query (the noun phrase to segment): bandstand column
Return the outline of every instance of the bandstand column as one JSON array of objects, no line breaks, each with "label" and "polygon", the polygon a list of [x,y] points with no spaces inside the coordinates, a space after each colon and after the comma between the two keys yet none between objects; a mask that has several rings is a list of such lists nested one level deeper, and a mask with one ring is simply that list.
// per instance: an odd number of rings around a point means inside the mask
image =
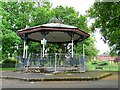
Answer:
[{"label": "bandstand column", "polygon": [[25,47],[26,49],[26,53],[25,57],[27,60],[28,52],[28,47],[27,43]]},{"label": "bandstand column", "polygon": [[23,58],[25,58],[25,56],[26,44],[25,38],[24,37],[24,42],[23,53]]},{"label": "bandstand column", "polygon": [[43,52],[42,55],[44,59],[45,54],[44,56],[45,52],[45,51],[46,39],[45,41],[46,32],[42,32],[43,40],[41,40],[41,44],[43,44]]},{"label": "bandstand column", "polygon": [[43,38],[43,57],[44,59],[45,47],[45,43],[44,45],[45,38]]},{"label": "bandstand column", "polygon": [[85,58],[85,54],[84,45],[84,40],[83,43],[83,48],[82,46],[83,50],[83,60]]},{"label": "bandstand column", "polygon": [[73,36],[72,38],[72,59],[73,57]]}]

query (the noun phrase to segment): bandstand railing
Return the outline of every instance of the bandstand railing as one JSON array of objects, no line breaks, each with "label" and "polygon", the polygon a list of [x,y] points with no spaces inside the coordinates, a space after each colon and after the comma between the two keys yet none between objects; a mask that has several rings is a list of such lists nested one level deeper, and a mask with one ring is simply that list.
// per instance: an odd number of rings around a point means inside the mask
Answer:
[{"label": "bandstand railing", "polygon": [[43,59],[41,55],[42,54],[32,53],[30,54],[29,55],[27,59],[23,59],[23,58],[19,56],[18,60],[16,64],[16,68],[19,70],[24,70],[26,71],[30,68],[43,68],[47,70],[48,71],[54,72],[65,71],[80,71],[80,72],[88,70],[87,69],[87,65],[88,59],[85,55],[84,59],[83,56],[78,54],[74,54],[72,59],[71,55],[68,54],[56,53],[45,54],[45,56]]}]

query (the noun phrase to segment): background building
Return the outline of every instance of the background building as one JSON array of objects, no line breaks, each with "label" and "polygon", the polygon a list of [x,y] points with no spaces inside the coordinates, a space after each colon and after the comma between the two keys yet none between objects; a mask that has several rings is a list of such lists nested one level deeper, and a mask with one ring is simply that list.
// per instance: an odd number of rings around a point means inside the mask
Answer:
[{"label": "background building", "polygon": [[100,61],[105,60],[112,62],[114,62],[114,61],[116,57],[116,56],[104,55],[98,55],[96,59],[97,60],[102,60]]}]

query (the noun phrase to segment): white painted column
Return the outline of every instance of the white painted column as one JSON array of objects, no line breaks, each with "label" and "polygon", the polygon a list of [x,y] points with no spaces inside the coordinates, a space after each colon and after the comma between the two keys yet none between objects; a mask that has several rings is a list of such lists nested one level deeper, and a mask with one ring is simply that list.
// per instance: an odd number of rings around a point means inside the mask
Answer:
[{"label": "white painted column", "polygon": [[26,45],[26,56],[25,56],[27,60],[27,55],[28,45]]},{"label": "white painted column", "polygon": [[85,54],[84,45],[84,41],[83,43],[83,58],[85,58]]},{"label": "white painted column", "polygon": [[40,51],[41,55],[41,59],[42,59],[42,55],[43,57],[42,52],[42,45],[41,47],[41,53]]},{"label": "white painted column", "polygon": [[72,59],[73,57],[73,37],[72,39]]},{"label": "white painted column", "polygon": [[[83,61],[85,57],[85,55],[84,44],[84,40],[83,42]],[[81,72],[85,72],[85,60],[84,62],[83,71]]]},{"label": "white painted column", "polygon": [[43,37],[43,59],[44,57],[45,48],[44,41],[45,39]]},{"label": "white painted column", "polygon": [[23,58],[25,58],[25,53],[26,43],[24,39],[24,43],[23,54]]},{"label": "white painted column", "polygon": [[56,52],[55,54],[55,73],[56,71],[56,66],[57,56],[56,58],[57,54]]}]

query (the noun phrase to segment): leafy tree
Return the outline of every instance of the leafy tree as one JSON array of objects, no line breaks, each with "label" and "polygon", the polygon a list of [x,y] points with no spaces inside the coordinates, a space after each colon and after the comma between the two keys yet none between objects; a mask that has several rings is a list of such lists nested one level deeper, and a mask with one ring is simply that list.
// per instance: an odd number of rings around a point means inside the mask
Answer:
[{"label": "leafy tree", "polygon": [[[18,32],[16,31],[22,29],[26,27],[27,24],[28,26],[30,22],[29,22],[31,15],[31,11],[34,10],[33,5],[34,7],[34,3],[28,2],[19,2],[21,3],[15,2],[1,2],[2,8],[3,8],[5,12],[7,12],[6,16],[3,16],[2,20],[4,20],[5,17],[7,22],[7,25],[4,26],[7,26],[6,29],[9,29],[13,31]],[[3,22],[2,22],[3,24],[5,23]]]},{"label": "leafy tree", "polygon": [[[53,15],[58,18],[59,21],[69,25],[72,25],[77,27],[86,32],[91,34],[92,36],[92,34],[91,30],[87,27],[87,22],[86,24],[87,18],[86,16],[78,15],[80,14],[73,9],[75,8],[69,7],[65,7],[65,8],[61,6],[59,6],[53,9]],[[94,36],[89,37],[87,40],[84,41],[86,53],[85,54],[90,57],[93,57],[97,55],[98,53],[98,51],[95,47],[94,40],[95,42]],[[76,53],[82,54],[82,42],[78,43],[76,46],[75,44],[74,51]]]},{"label": "leafy tree", "polygon": [[104,41],[108,43],[111,48],[111,54],[113,55],[115,54],[120,55],[120,22],[119,24],[120,20],[120,2],[103,2],[105,0],[103,0],[100,2],[95,2],[93,6],[88,10],[88,14],[90,18],[95,19],[95,21],[92,25],[92,30],[95,31],[97,27],[98,28],[99,28],[101,33],[103,37],[102,38]]},{"label": "leafy tree", "polygon": [[0,35],[2,44],[2,54],[5,58],[7,55],[7,54],[12,52],[13,54],[14,50],[14,45],[17,43],[19,43],[20,39],[21,38],[17,37],[16,33],[11,31],[12,30],[7,29],[8,26],[9,28],[9,23],[7,21],[7,17],[5,17],[9,14],[5,11],[4,10],[1,6],[0,8],[1,9],[0,12],[1,10],[0,14],[1,18],[0,24],[1,23],[0,25],[1,33]]},{"label": "leafy tree", "polygon": [[65,7],[65,8],[61,6],[59,6],[53,9],[53,15],[61,21],[62,23],[75,26],[81,29],[82,30],[84,30],[89,33],[90,31],[87,26],[86,20],[87,20],[86,16],[79,15],[79,13],[75,11],[76,10],[72,7]]},{"label": "leafy tree", "polygon": [[80,42],[75,45],[74,52],[80,54],[84,53],[83,52],[83,48],[81,47],[83,47],[83,43],[84,43],[84,48],[85,54],[88,58],[89,56],[89,59],[93,59],[98,53],[99,51],[95,48],[95,44],[94,43],[95,39],[92,35],[90,38],[88,38],[83,42]]},{"label": "leafy tree", "polygon": [[[86,16],[78,15],[80,14],[73,9],[75,8],[69,7],[65,7],[59,6],[53,9],[51,9],[50,3],[45,0],[43,0],[43,1],[39,3],[29,2],[0,2],[1,5],[0,10],[1,21],[0,28],[2,32],[1,34],[0,32],[0,37],[2,37],[2,55],[3,57],[7,57],[7,54],[10,53],[14,53],[15,48],[15,44],[19,44],[20,47],[19,50],[21,53],[23,49],[23,43],[19,36],[17,36],[18,29],[19,30],[28,27],[36,26],[39,25],[50,22],[51,18],[55,16],[57,18],[63,23],[76,26],[82,30],[87,31],[85,32],[91,33],[90,29],[88,29],[86,21]],[[91,56],[92,54],[95,55],[94,50],[96,50],[94,46],[94,42],[93,42],[92,38],[89,38],[89,39],[85,41],[86,49],[88,53],[85,54]],[[61,52],[61,50],[66,51],[63,44],[62,45],[54,44],[47,44],[46,48],[47,47],[49,47],[49,51],[50,53]],[[29,47],[28,52],[32,52],[39,53],[40,51],[40,43],[35,43],[30,41],[28,45],[29,45]],[[78,49],[79,49],[78,53],[82,52],[81,49],[82,48],[81,45],[83,44],[78,44],[74,47]],[[90,47],[91,44],[92,47]],[[22,55],[22,53],[19,54]],[[88,46],[89,45],[89,48]],[[97,53],[96,54],[97,56]]]},{"label": "leafy tree", "polygon": [[[49,14],[45,15],[45,8],[47,12],[48,9],[46,9],[48,5],[48,7],[50,7],[49,3],[45,2],[45,0],[42,2],[38,4],[41,4],[41,6],[34,6],[37,5],[36,3],[32,2],[0,2],[0,11],[1,21],[0,28],[2,32],[2,34],[0,35],[3,39],[2,40],[2,54],[3,58],[8,56],[6,55],[9,53],[14,53],[15,47],[14,49],[15,45],[15,44],[19,44],[20,48],[19,47],[20,52],[22,52],[23,44],[21,41],[20,37],[17,36],[18,29],[19,30],[25,28],[28,26],[38,25],[45,22],[44,20],[48,20],[47,19],[45,16],[50,16],[48,15]],[[32,48],[30,45],[30,48],[28,49],[35,51],[33,49],[29,49]],[[38,13],[41,12],[44,11],[44,13]],[[44,17],[41,17],[39,16],[43,16]],[[35,46],[37,45],[38,47],[38,44],[35,45]],[[37,19],[35,18],[36,16],[37,18]],[[34,44],[32,45],[33,46],[34,46]],[[35,14],[36,13],[38,14]]]},{"label": "leafy tree", "polygon": [[[41,47],[40,43],[38,42],[34,42],[30,41],[28,44],[29,47],[28,50],[29,53],[34,53],[32,52],[36,53],[40,53]],[[37,48],[36,49],[36,47],[37,47]]]},{"label": "leafy tree", "polygon": [[[31,27],[34,26],[35,26],[43,24],[48,23],[52,17],[52,15],[50,7],[50,3],[46,1],[47,2],[42,3],[42,6],[39,2],[35,4],[37,4],[36,8],[35,6],[34,9],[31,13],[31,14],[30,23],[31,21],[30,25]],[[45,1],[46,0],[44,0],[44,1]]]}]

